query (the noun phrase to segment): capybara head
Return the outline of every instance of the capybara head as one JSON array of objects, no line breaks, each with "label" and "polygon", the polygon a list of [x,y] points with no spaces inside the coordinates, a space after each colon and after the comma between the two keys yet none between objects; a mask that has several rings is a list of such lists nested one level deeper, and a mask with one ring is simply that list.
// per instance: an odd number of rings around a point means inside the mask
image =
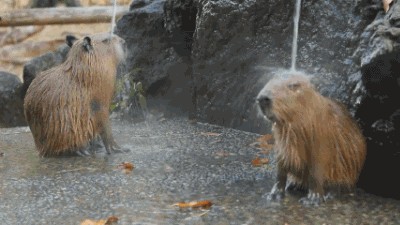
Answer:
[{"label": "capybara head", "polygon": [[284,76],[270,80],[259,93],[257,97],[259,108],[264,116],[273,122],[280,122],[278,123],[288,122],[298,118],[306,113],[306,109],[307,104],[316,104],[311,99],[316,97],[316,92],[308,77],[302,74],[295,74],[290,76]]},{"label": "capybara head", "polygon": [[76,61],[79,61],[81,65],[86,63],[92,67],[95,61],[97,61],[96,57],[104,57],[113,56],[114,63],[117,64],[122,61],[123,61],[125,57],[124,46],[125,41],[116,35],[110,35],[110,33],[100,33],[78,39],[73,36],[67,36],[66,40],[71,49],[69,53],[68,59],[72,59]]}]

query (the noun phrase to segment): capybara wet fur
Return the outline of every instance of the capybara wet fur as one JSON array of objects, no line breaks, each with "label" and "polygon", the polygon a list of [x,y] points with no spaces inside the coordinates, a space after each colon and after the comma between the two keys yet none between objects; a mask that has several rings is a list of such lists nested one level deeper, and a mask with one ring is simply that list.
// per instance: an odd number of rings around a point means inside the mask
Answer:
[{"label": "capybara wet fur", "polygon": [[[277,165],[277,181],[268,196],[269,200],[283,199],[285,192],[285,188],[293,184],[308,190],[308,195],[299,200],[303,205],[317,205],[325,200],[330,190],[350,190],[354,188],[364,163],[366,155],[366,147],[365,140],[357,123],[353,120],[351,115],[341,103],[321,95],[311,83],[307,75],[299,73],[280,76],[269,81],[260,92],[257,97],[259,108],[264,117],[273,122],[272,131],[274,136]],[[288,177],[291,182],[287,183]]]},{"label": "capybara wet fur", "polygon": [[25,116],[33,135],[36,147],[41,156],[51,156],[88,153],[85,149],[96,137],[100,136],[108,154],[112,151],[120,150],[112,135],[109,117],[109,108],[114,92],[117,66],[124,58],[123,44],[124,40],[117,36],[109,33],[99,33],[79,39],[67,35],[67,43],[71,48],[64,63],[42,72],[33,80],[28,89],[24,101]]}]

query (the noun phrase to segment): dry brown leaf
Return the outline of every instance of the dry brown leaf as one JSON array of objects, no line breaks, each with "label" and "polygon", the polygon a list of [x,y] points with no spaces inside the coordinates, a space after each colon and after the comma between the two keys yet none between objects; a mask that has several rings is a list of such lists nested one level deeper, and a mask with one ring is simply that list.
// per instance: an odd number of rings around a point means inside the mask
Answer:
[{"label": "dry brown leaf", "polygon": [[123,162],[117,166],[118,168],[123,170],[126,173],[130,173],[135,167],[132,163],[128,162]]},{"label": "dry brown leaf", "polygon": [[82,221],[80,225],[112,225],[117,223],[118,222],[118,218],[115,216],[111,216],[106,220],[93,220],[87,219],[83,221]]},{"label": "dry brown leaf", "polygon": [[253,146],[257,146],[262,149],[262,154],[269,154],[270,150],[272,150],[274,145],[273,144],[273,136],[270,134],[266,134],[256,139],[256,142],[251,144]]},{"label": "dry brown leaf", "polygon": [[263,158],[255,157],[257,158],[253,159],[251,163],[252,163],[252,166],[257,167],[261,167],[261,166],[269,163],[269,159],[267,158]]},{"label": "dry brown leaf", "polygon": [[212,206],[212,202],[207,200],[202,200],[204,201],[199,201],[185,202],[180,202],[172,205],[174,206],[178,206],[180,208],[210,208]]},{"label": "dry brown leaf", "polygon": [[273,136],[270,134],[266,134],[256,139],[257,142],[270,142],[268,141],[272,140]]},{"label": "dry brown leaf", "polygon": [[388,12],[388,11],[390,8],[390,6],[393,1],[394,0],[382,0],[383,4],[384,11],[387,12]]},{"label": "dry brown leaf", "polygon": [[217,137],[221,135],[220,133],[208,132],[201,132],[200,135],[207,136],[213,136]]},{"label": "dry brown leaf", "polygon": [[117,223],[119,219],[117,218],[119,217],[114,216],[110,216],[107,220],[105,224],[106,225],[112,225]]},{"label": "dry brown leaf", "polygon": [[98,220],[98,221],[87,219],[83,221],[82,221],[80,225],[105,225],[106,221],[107,220]]}]

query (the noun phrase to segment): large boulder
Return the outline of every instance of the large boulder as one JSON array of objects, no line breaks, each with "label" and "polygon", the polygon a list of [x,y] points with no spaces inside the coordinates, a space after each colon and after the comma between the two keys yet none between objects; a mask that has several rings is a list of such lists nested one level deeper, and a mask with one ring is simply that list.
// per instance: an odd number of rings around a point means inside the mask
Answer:
[{"label": "large boulder", "polygon": [[[282,1],[233,0],[223,1],[201,0],[144,0],[133,1],[130,12],[119,20],[116,33],[127,40],[128,54],[125,72],[135,82],[142,82],[147,96],[153,99],[157,108],[181,109],[185,111],[195,109],[195,114],[199,120],[255,132],[266,132],[268,128],[262,119],[258,117],[254,99],[260,89],[275,74],[279,74],[279,70],[290,68],[293,27],[294,2]],[[361,75],[357,64],[360,57],[354,54],[359,47],[360,35],[380,9],[364,1],[307,1],[302,3],[298,46],[297,68],[315,76],[314,81],[323,94],[336,98],[349,105],[354,112],[354,103],[358,101],[361,95]]]},{"label": "large boulder", "polygon": [[[128,47],[125,69],[120,76],[126,79],[123,92],[133,96],[133,87],[136,82],[141,82],[145,90],[150,108],[156,108],[166,114],[186,114],[194,111],[193,101],[191,95],[191,78],[192,72],[190,54],[190,46],[186,49],[181,47],[182,42],[186,41],[184,37],[178,37],[175,42],[175,37],[179,36],[176,31],[181,32],[181,27],[177,28],[178,25],[170,23],[166,24],[166,14],[164,14],[164,7],[166,7],[166,0],[133,1],[130,12],[122,17],[118,22],[116,33],[125,40]],[[135,103],[136,99],[132,98],[125,104],[129,107],[126,111],[130,117],[136,115]],[[123,100],[124,96],[118,96]]]},{"label": "large boulder", "polygon": [[26,125],[23,109],[23,101],[19,94],[19,91],[22,84],[17,76],[8,72],[0,71],[0,106],[1,104],[0,111],[0,127],[9,127],[22,126]]},{"label": "large boulder", "polygon": [[380,12],[375,19],[365,30],[362,35],[361,43],[357,52],[360,56],[360,60],[363,86],[365,87],[365,93],[356,112],[356,117],[359,118],[364,134],[367,139],[368,153],[364,169],[360,177],[359,185],[367,191],[387,197],[394,197],[400,199],[400,185],[390,174],[400,170],[400,103],[399,99],[400,93],[400,44],[398,40],[400,36],[400,4],[397,0],[387,13]]}]

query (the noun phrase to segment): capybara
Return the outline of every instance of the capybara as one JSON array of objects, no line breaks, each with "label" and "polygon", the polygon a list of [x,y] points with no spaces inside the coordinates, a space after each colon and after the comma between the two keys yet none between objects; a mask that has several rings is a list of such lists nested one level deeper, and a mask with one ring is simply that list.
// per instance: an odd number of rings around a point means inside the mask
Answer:
[{"label": "capybara", "polygon": [[308,196],[300,199],[300,202],[306,205],[316,205],[325,200],[327,190],[344,188],[348,190],[354,187],[356,183],[366,157],[366,147],[365,140],[357,124],[343,105],[336,101],[323,96],[314,87],[307,76],[298,72],[270,80],[259,93],[257,97],[259,108],[264,116],[273,122],[272,129],[274,137],[277,163],[277,181],[268,196],[269,199],[281,199],[284,195],[288,176],[295,184],[308,190]]},{"label": "capybara", "polygon": [[124,40],[117,36],[109,33],[102,33],[84,37],[78,40],[71,36],[67,36],[67,43],[71,48],[64,63],[42,72],[33,80],[28,89],[24,101],[24,110],[27,121],[32,132],[37,150],[43,156],[54,156],[63,154],[74,153],[80,154],[85,147],[98,136],[100,136],[108,153],[114,150],[119,150],[119,146],[115,142],[111,132],[111,128],[109,120],[109,109],[112,98],[114,92],[117,66],[124,58],[123,44]]}]

